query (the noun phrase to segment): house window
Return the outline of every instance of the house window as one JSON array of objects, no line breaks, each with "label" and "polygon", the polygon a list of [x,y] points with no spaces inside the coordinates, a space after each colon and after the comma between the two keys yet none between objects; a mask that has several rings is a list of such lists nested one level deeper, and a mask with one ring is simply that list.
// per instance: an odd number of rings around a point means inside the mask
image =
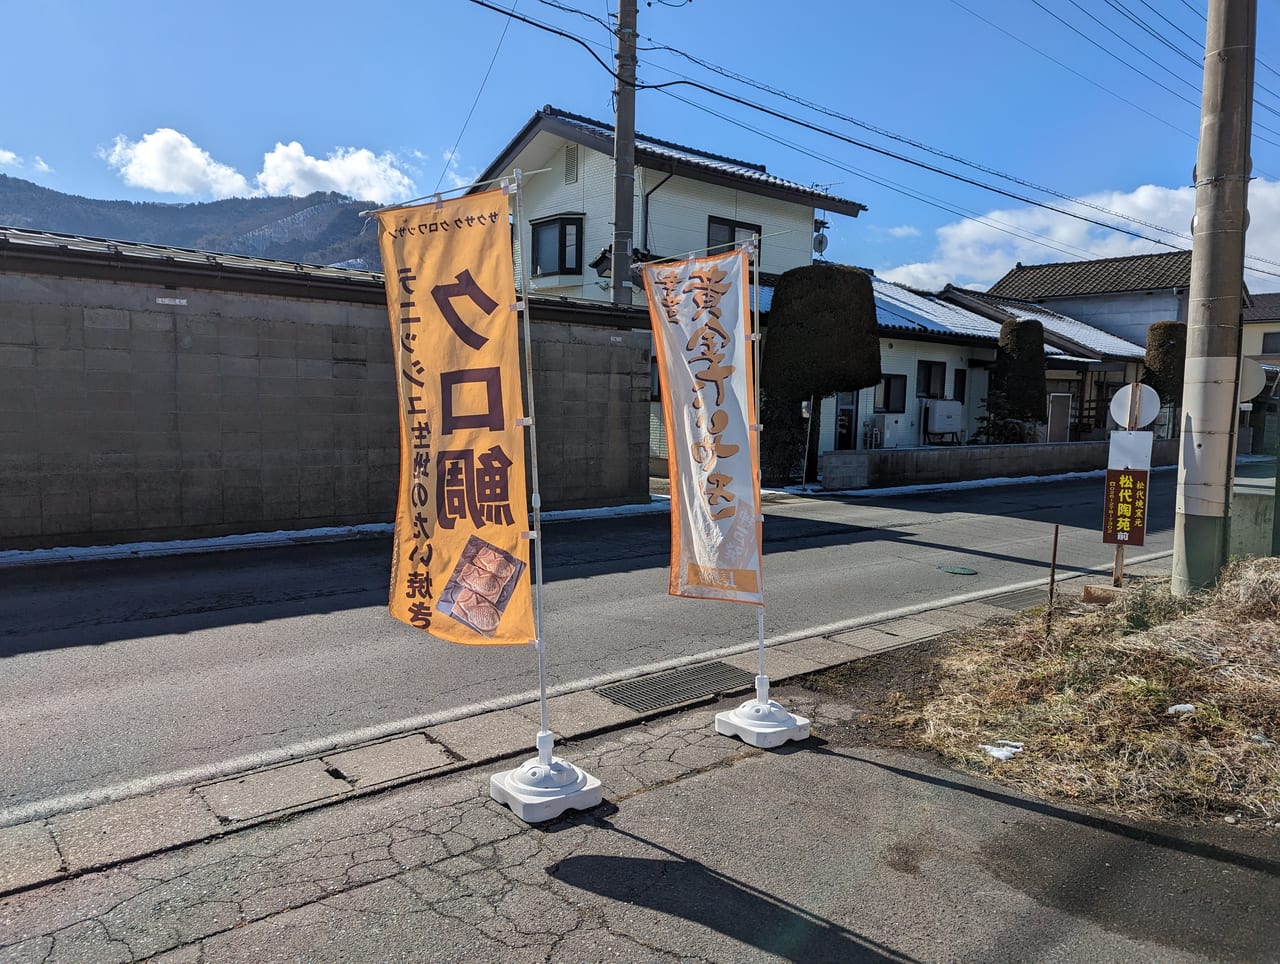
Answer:
[{"label": "house window", "polygon": [[1264,333],[1262,339],[1262,354],[1280,354],[1280,332],[1271,332],[1269,333]]},{"label": "house window", "polygon": [[952,398],[963,403],[966,401],[967,388],[967,369],[959,367],[955,369],[953,376],[953,391]]},{"label": "house window", "polygon": [[708,217],[708,249],[711,254],[722,253],[750,241],[753,236],[758,237],[763,233],[760,225],[734,221],[716,217]]},{"label": "house window", "polygon": [[532,223],[532,254],[531,273],[535,276],[582,273],[581,243],[583,220],[581,215],[563,216]]},{"label": "house window", "polygon": [[880,383],[876,386],[874,398],[874,410],[878,413],[904,413],[906,409],[906,376],[899,374],[884,375]]},{"label": "house window", "polygon": [[925,398],[940,399],[945,396],[945,382],[946,366],[945,362],[925,361],[918,361],[917,366],[917,397]]}]

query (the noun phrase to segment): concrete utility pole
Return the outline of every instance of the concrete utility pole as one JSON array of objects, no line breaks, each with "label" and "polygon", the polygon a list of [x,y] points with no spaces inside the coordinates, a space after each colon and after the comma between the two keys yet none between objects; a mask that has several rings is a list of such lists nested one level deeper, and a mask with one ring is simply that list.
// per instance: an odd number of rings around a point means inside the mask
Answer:
[{"label": "concrete utility pole", "polygon": [[1235,436],[1238,417],[1238,386],[1242,285],[1255,55],[1256,0],[1210,0],[1208,9],[1200,139],[1195,172],[1196,201],[1189,300],[1182,445],[1178,477],[1172,588],[1178,594],[1215,585],[1227,556],[1228,520],[1234,476]]},{"label": "concrete utility pole", "polygon": [[636,43],[637,0],[620,0],[618,13],[615,102],[614,201],[613,209],[614,227],[611,264],[612,303],[628,305],[632,304],[630,274],[633,240],[635,117]]}]

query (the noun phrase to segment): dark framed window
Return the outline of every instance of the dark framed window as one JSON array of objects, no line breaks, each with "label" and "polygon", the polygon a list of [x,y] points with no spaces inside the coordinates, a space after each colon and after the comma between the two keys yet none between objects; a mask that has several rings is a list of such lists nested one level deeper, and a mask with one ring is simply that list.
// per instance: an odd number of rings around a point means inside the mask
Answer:
[{"label": "dark framed window", "polygon": [[916,395],[920,398],[940,399],[945,397],[945,384],[946,366],[945,362],[927,361],[917,361]]},{"label": "dark framed window", "polygon": [[888,374],[883,376],[881,382],[876,386],[874,398],[874,411],[878,413],[904,413],[906,409],[906,376],[899,374]]},{"label": "dark framed window", "polygon": [[857,414],[858,392],[841,392],[836,395],[836,415],[835,446],[836,450],[851,450],[856,448],[857,438]]},{"label": "dark framed window", "polygon": [[966,401],[967,387],[967,370],[961,366],[955,369],[953,376],[953,389],[952,398],[963,403]]},{"label": "dark framed window", "polygon": [[583,215],[557,217],[538,221],[531,225],[532,255],[530,266],[531,274],[535,276],[582,273],[582,245]]},{"label": "dark framed window", "polygon": [[1280,332],[1263,333],[1262,344],[1262,354],[1280,354]]},{"label": "dark framed window", "polygon": [[730,250],[748,241],[754,236],[759,237],[762,233],[761,226],[712,216],[708,218],[708,252],[714,254]]}]

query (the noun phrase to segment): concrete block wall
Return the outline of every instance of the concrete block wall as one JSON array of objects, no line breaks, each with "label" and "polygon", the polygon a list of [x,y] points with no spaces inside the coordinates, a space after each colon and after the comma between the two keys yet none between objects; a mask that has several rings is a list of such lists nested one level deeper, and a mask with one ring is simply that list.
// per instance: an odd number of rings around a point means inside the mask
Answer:
[{"label": "concrete block wall", "polygon": [[[1109,441],[1012,445],[952,446],[827,452],[819,458],[823,489],[834,490],[994,478],[1048,475],[1106,468],[1109,451]],[[1151,463],[1156,466],[1177,464],[1179,439],[1155,441]]]},{"label": "concrete block wall", "polygon": [[[399,468],[396,386],[386,308],[375,304],[28,274],[6,273],[0,283],[0,549],[114,543],[391,521]],[[543,503],[546,508],[647,500],[648,336],[578,325],[534,324]]]},{"label": "concrete block wall", "polygon": [[1229,554],[1234,557],[1269,556],[1273,554],[1272,547],[1273,521],[1275,510],[1275,497],[1272,491],[1253,492],[1237,488],[1234,492],[1229,520]]},{"label": "concrete block wall", "polygon": [[538,322],[536,307],[533,313],[534,384],[537,425],[539,471],[544,509],[625,504],[648,501],[650,373],[650,334],[646,331],[627,331],[561,323]]},{"label": "concrete block wall", "polygon": [[6,497],[0,513],[0,548],[185,537],[385,520],[394,496],[399,453],[394,420],[396,383],[388,375],[391,353],[385,309],[357,304],[42,276],[5,275],[0,304],[0,382],[0,477]]}]

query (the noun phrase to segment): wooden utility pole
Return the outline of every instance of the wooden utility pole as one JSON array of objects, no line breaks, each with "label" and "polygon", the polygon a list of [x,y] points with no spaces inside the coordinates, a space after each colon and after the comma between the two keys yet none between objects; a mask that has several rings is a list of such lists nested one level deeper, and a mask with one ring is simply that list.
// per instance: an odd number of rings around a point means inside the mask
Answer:
[{"label": "wooden utility pole", "polygon": [[1238,418],[1238,384],[1242,287],[1255,54],[1256,0],[1209,0],[1207,23],[1200,140],[1194,176],[1196,195],[1189,301],[1182,444],[1179,466],[1172,580],[1173,592],[1181,594],[1214,585],[1227,558],[1228,521],[1234,473],[1235,435]]},{"label": "wooden utility pole", "polygon": [[615,102],[614,193],[613,215],[614,223],[611,262],[612,303],[632,305],[632,285],[630,278],[633,242],[634,193],[635,105],[637,0],[620,0],[618,13]]}]

